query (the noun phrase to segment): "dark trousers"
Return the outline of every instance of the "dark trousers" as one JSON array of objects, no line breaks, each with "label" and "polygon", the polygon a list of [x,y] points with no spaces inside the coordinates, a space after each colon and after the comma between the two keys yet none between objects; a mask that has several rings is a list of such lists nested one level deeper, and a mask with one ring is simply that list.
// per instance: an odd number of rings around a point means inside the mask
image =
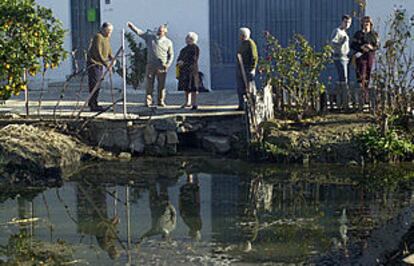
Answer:
[{"label": "dark trousers", "polygon": [[[246,95],[247,91],[246,85],[243,79],[243,77],[240,70],[240,68],[237,64],[236,75],[236,81],[237,91],[239,102],[239,108],[243,108],[244,106],[244,96]],[[251,92],[254,96],[256,93],[256,88],[255,84],[254,77],[246,68],[245,72],[247,76],[247,81],[249,84],[250,90],[250,94]]]},{"label": "dark trousers", "polygon": [[364,54],[356,60],[356,69],[357,79],[360,84],[361,84],[361,88],[365,91],[367,91],[370,83],[372,69],[375,61],[375,54],[374,52],[370,52]]},{"label": "dark trousers", "polygon": [[[89,93],[91,93],[94,89],[96,85],[103,77],[103,66],[99,65],[92,65],[88,66],[88,81]],[[99,87],[90,99],[89,103],[87,104],[91,107],[96,107],[98,104],[98,99],[99,95],[100,87]]]}]

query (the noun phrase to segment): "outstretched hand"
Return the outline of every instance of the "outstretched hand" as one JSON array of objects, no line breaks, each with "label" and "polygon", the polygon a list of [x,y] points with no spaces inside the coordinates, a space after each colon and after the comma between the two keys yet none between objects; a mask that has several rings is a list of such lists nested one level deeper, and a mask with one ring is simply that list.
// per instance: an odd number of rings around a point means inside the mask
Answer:
[{"label": "outstretched hand", "polygon": [[127,24],[128,27],[132,29],[135,28],[134,24],[132,22],[128,21]]}]

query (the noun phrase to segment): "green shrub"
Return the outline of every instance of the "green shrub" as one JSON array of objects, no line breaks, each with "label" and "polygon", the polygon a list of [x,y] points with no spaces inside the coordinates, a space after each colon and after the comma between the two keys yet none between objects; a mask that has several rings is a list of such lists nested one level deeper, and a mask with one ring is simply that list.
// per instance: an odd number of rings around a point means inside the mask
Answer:
[{"label": "green shrub", "polygon": [[270,83],[274,89],[283,90],[287,91],[296,105],[289,107],[292,109],[287,111],[294,111],[298,114],[303,114],[310,109],[315,106],[317,100],[321,93],[325,91],[325,85],[321,82],[320,77],[322,72],[331,61],[332,51],[332,47],[328,45],[324,47],[321,52],[315,51],[311,44],[303,36],[298,34],[294,36],[287,47],[283,47],[277,38],[267,33],[266,38],[266,53],[265,57],[260,64],[260,70],[265,76],[266,83]]},{"label": "green shrub", "polygon": [[379,161],[394,162],[405,161],[413,158],[414,154],[414,145],[411,138],[405,135],[400,131],[394,128],[389,130],[383,135],[380,130],[376,127],[371,127],[358,138],[361,144],[361,151],[363,155],[367,157],[371,161]]},{"label": "green shrub", "polygon": [[[125,33],[125,37],[128,43],[128,46],[131,51],[131,55],[129,58],[129,62],[127,68],[127,84],[132,85],[134,89],[138,89],[140,84],[144,81],[145,77],[147,60],[147,48],[144,47],[143,44],[137,41],[132,33]],[[122,65],[118,65],[116,71],[122,78]]]}]

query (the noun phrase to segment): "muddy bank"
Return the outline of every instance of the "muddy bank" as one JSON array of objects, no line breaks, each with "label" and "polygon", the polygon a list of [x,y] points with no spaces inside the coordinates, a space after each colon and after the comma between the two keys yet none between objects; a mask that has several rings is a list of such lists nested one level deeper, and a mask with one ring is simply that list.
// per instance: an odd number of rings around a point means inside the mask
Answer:
[{"label": "muddy bank", "polygon": [[271,122],[266,122],[263,126],[263,139],[261,143],[257,143],[253,145],[252,159],[263,161],[267,161],[283,163],[298,163],[302,164],[317,163],[324,163],[359,164],[363,163],[361,148],[358,142],[358,137],[375,123],[369,114],[335,114],[304,121],[300,123],[289,121],[276,120]]},{"label": "muddy bank", "polygon": [[99,149],[92,148],[84,144],[72,137],[59,133],[52,129],[48,128],[36,127],[28,125],[20,125],[12,124],[0,129],[0,176],[7,177],[11,180],[24,178],[61,177],[77,168],[81,161],[100,160],[106,160],[111,159],[111,154]]}]

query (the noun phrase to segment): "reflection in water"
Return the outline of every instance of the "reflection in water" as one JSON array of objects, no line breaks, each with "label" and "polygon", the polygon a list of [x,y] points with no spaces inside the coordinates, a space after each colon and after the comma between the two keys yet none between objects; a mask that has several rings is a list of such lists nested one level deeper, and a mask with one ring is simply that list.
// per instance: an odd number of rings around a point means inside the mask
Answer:
[{"label": "reflection in water", "polygon": [[197,175],[187,174],[187,179],[186,183],[180,189],[179,202],[179,206],[180,214],[183,220],[189,229],[189,235],[193,240],[200,241],[201,239],[202,220],[201,219],[200,185]]},{"label": "reflection in water", "polygon": [[[200,166],[186,160],[184,164],[176,162],[155,167],[155,163],[132,170],[135,164],[111,167],[97,179],[86,178],[92,172],[82,172],[78,182],[68,183],[57,193],[33,194],[31,199],[5,195],[12,190],[6,187],[0,189],[0,222],[0,241],[0,262],[11,261],[13,257],[33,254],[33,246],[62,261],[95,265],[132,264],[212,264],[237,262],[248,264],[272,263],[317,264],[370,264],[378,258],[398,264],[406,255],[414,253],[412,214],[412,183],[405,177],[403,183],[397,182],[396,176],[408,176],[414,171],[407,171],[407,175],[392,175],[393,170],[372,172],[346,168],[322,169],[249,169],[245,167],[234,173],[228,170],[240,168],[223,165],[217,168]],[[49,237],[46,224],[7,224],[12,218],[23,219],[31,218],[35,214],[43,219],[49,219],[54,225],[53,237]],[[394,178],[390,185],[373,190],[368,186],[360,185],[348,176],[379,182],[381,174],[386,173],[387,179]],[[54,253],[44,244],[57,245],[54,241],[68,244],[58,247],[72,247],[74,252]],[[393,246],[384,244],[397,230],[398,236]],[[83,236],[91,236],[93,245],[83,243]],[[42,197],[50,204],[46,209],[42,204]],[[183,165],[185,174],[177,177]],[[138,246],[132,246],[130,242],[138,242]],[[118,217],[126,217],[122,223]],[[181,218],[177,220],[177,209]],[[105,169],[98,164],[97,169]],[[25,194],[24,189],[17,194]]]},{"label": "reflection in water", "polygon": [[95,236],[98,244],[108,254],[111,259],[115,259],[120,255],[116,245],[117,235],[117,226],[119,222],[119,218],[117,216],[110,218],[108,214],[106,198],[106,191],[102,185],[85,182],[77,183],[78,232],[82,234],[91,235]]},{"label": "reflection in water", "polygon": [[262,197],[263,180],[261,177],[251,178],[250,182],[246,182],[242,183],[240,190],[241,191],[240,196],[239,203],[241,208],[240,209],[238,221],[238,226],[240,230],[240,235],[242,239],[242,244],[240,245],[241,251],[245,252],[249,252],[252,248],[252,244],[256,239],[258,234],[259,226],[259,221],[257,213]]},{"label": "reflection in water", "polygon": [[175,229],[177,220],[175,207],[170,203],[168,192],[168,185],[166,180],[161,179],[159,183],[159,192],[157,188],[157,183],[151,180],[149,184],[149,201],[151,213],[151,229],[144,233],[141,238],[140,242],[147,238],[158,235],[161,235],[163,239],[169,239],[171,232]]}]

